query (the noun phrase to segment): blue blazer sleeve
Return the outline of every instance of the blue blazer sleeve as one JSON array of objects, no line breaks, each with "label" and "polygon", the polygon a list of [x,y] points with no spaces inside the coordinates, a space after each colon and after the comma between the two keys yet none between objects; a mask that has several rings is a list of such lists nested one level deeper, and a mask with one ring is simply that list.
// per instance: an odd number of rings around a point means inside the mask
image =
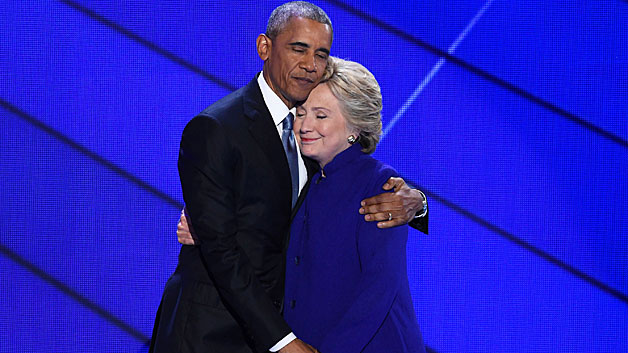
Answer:
[{"label": "blue blazer sleeve", "polygon": [[[330,327],[328,335],[317,348],[323,353],[341,353],[360,352],[370,341],[384,321],[390,310],[403,281],[407,281],[406,274],[406,245],[408,230],[407,225],[385,229],[378,229],[375,222],[367,222],[362,220],[358,226],[356,238],[361,270],[359,285],[355,288],[352,303],[341,319],[334,327]],[[372,186],[376,189],[372,190],[373,195],[380,192],[379,186],[387,180],[390,174],[379,178]]]}]

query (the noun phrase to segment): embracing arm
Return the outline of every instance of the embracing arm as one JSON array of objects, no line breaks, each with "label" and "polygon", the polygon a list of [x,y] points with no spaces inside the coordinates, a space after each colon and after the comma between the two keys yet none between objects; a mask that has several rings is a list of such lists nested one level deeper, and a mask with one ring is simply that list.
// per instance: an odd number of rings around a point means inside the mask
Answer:
[{"label": "embracing arm", "polygon": [[[411,188],[406,184],[402,178],[392,177],[382,187],[383,190],[388,190],[395,189],[394,193],[385,192],[362,201],[361,207],[358,213],[365,214],[365,221],[378,221],[377,226],[381,228],[389,228],[408,223],[409,226],[422,232],[428,235],[428,218],[429,214],[426,197],[420,190]],[[177,228],[177,237],[179,242],[184,245],[196,245],[195,241],[196,237],[191,225],[188,223],[184,209],[182,212]],[[389,212],[392,219],[389,222]]]},{"label": "embracing arm", "polygon": [[228,139],[219,122],[209,117],[200,116],[193,119],[186,127],[182,136],[178,166],[185,203],[190,223],[194,225],[195,235],[200,243],[200,248],[208,271],[226,307],[236,319],[254,338],[260,345],[268,349],[288,334],[290,330],[259,281],[247,256],[236,239],[239,230],[236,215],[235,191],[233,187],[233,166],[234,160]]},{"label": "embracing arm", "polygon": [[428,233],[428,216],[427,201],[424,194],[417,189],[411,188],[407,185],[403,179],[398,177],[391,177],[381,188],[387,191],[395,189],[393,193],[387,192],[363,200],[359,213],[365,215],[365,221],[378,221],[377,226],[381,228],[388,228],[408,223],[412,227],[426,234]]}]

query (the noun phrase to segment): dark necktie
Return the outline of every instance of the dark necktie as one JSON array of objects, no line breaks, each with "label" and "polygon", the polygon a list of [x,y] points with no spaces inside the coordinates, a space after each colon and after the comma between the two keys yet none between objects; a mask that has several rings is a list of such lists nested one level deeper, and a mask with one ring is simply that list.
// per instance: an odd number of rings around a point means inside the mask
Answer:
[{"label": "dark necktie", "polygon": [[297,152],[294,134],[292,133],[293,125],[293,121],[294,117],[292,113],[289,113],[287,117],[283,121],[282,143],[284,148],[289,165],[292,183],[292,207],[294,207],[298,198],[299,188],[299,173]]}]

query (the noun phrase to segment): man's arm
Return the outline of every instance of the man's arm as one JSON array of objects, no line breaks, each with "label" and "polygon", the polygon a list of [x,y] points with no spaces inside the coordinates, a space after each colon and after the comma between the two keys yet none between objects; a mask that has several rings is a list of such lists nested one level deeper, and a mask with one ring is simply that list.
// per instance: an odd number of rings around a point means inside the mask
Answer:
[{"label": "man's arm", "polygon": [[402,178],[392,177],[383,185],[382,189],[387,191],[394,189],[394,193],[385,192],[362,201],[360,210],[360,214],[365,214],[365,221],[377,221],[378,228],[389,228],[408,223],[412,227],[426,234],[428,233],[428,211],[424,211],[424,194],[418,190],[410,188]]},{"label": "man's arm", "polygon": [[[290,334],[273,346],[270,350],[271,352],[288,353],[298,353],[319,352],[306,343],[300,340],[292,333]],[[187,220],[186,209],[184,208],[181,213],[180,219],[177,226],[177,237],[180,244],[187,245],[197,245],[198,239],[191,224],[189,224]]]},{"label": "man's arm", "polygon": [[179,159],[179,171],[183,193],[190,222],[194,224],[195,233],[208,271],[225,305],[230,312],[260,344],[268,349],[292,331],[283,319],[259,281],[247,256],[236,240],[238,231],[236,211],[235,194],[232,171],[234,158],[231,157],[230,145],[220,123],[208,117],[196,117],[187,125],[182,138]]},{"label": "man's arm", "polygon": [[[365,214],[365,221],[378,221],[377,227],[381,228],[388,228],[408,223],[412,227],[428,235],[428,216],[429,212],[427,209],[423,212],[425,198],[423,193],[419,190],[410,188],[402,178],[392,177],[382,187],[383,190],[388,190],[395,189],[394,193],[385,192],[362,201],[362,206],[359,210],[360,214]],[[187,245],[196,245],[194,232],[189,225],[183,209],[177,228],[177,237],[180,244]],[[389,221],[389,217],[393,218]]]},{"label": "man's arm", "polygon": [[283,348],[278,351],[280,353],[320,353],[320,352],[308,344],[304,342],[297,338],[298,339],[295,339],[289,343]]}]

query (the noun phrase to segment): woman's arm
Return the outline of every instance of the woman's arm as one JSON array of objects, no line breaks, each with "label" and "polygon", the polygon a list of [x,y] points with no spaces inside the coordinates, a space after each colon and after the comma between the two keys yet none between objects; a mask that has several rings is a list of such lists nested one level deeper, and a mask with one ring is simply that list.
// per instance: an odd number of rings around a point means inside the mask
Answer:
[{"label": "woman's arm", "polygon": [[427,201],[424,194],[420,191],[405,183],[403,179],[399,177],[392,177],[383,184],[382,189],[386,191],[394,190],[394,192],[385,192],[375,196],[363,200],[359,212],[364,215],[365,221],[377,221],[378,227],[383,228],[389,228],[408,223],[412,227],[426,234],[428,233],[428,222]]},{"label": "woman's arm", "polygon": [[340,320],[329,329],[328,334],[317,348],[323,353],[341,353],[360,352],[371,340],[385,320],[402,285],[407,280],[406,261],[406,245],[408,230],[406,225],[391,228],[381,229],[373,222],[368,222],[361,220],[357,230],[356,238],[360,264],[361,272],[358,284],[354,289],[350,301],[350,305]]}]

